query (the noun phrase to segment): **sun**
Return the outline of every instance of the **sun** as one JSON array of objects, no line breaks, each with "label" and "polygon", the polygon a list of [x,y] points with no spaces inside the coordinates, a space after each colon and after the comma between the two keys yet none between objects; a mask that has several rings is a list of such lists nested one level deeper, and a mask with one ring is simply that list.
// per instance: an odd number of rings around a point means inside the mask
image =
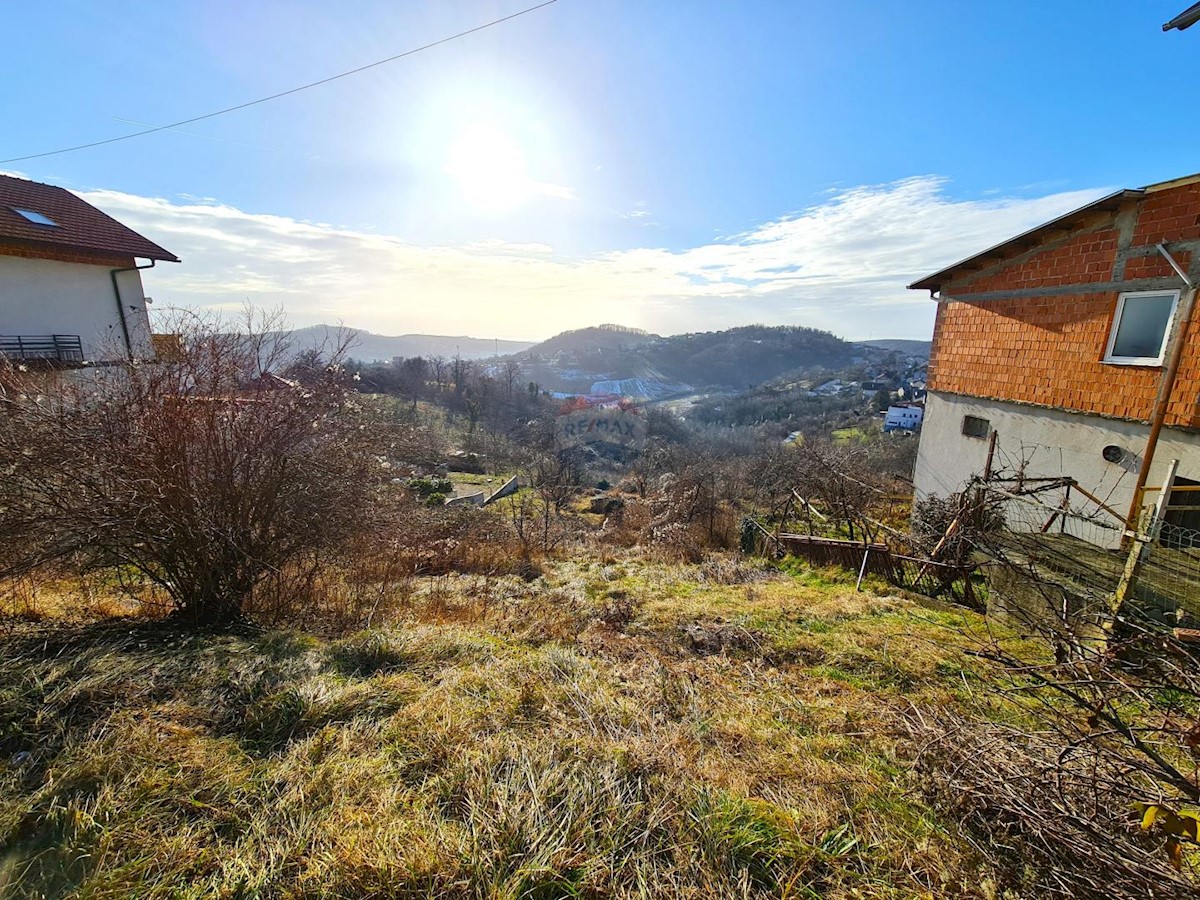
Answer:
[{"label": "sun", "polygon": [[466,200],[479,211],[492,213],[507,211],[519,205],[529,193],[530,181],[526,173],[525,158],[519,143],[504,129],[491,124],[477,123],[466,128],[458,134],[449,147],[445,171],[456,180]]}]

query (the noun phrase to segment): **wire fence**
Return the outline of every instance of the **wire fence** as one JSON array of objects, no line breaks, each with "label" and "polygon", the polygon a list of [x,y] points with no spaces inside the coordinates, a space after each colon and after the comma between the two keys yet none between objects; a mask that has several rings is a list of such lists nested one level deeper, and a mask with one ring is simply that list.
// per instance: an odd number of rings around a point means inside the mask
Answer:
[{"label": "wire fence", "polygon": [[786,555],[804,559],[813,566],[836,566],[859,574],[859,579],[868,574],[883,578],[892,585],[933,597],[940,597],[980,609],[983,603],[978,584],[982,579],[976,563],[958,565],[930,559],[912,541],[899,539],[899,535],[890,536],[888,544],[783,532],[773,534],[752,518],[743,523],[742,551],[776,558]]},{"label": "wire fence", "polygon": [[1009,594],[1024,594],[1035,583],[1038,596],[1056,596],[1061,606],[1100,619],[1119,606],[1169,627],[1200,628],[1200,487],[1179,489],[1181,496],[1152,504],[1147,494],[1160,489],[1150,488],[1142,495],[1143,513],[1136,530],[1127,529],[1123,514],[1070,477],[1015,478],[976,479],[957,498],[952,520],[939,540],[921,539],[887,526],[873,539],[767,531],[755,522],[746,551],[771,555],[794,554],[816,565],[836,565],[851,571],[879,576],[899,587],[981,608],[994,596],[1003,606]]},{"label": "wire fence", "polygon": [[1143,559],[1132,588],[1132,595],[1141,605],[1180,627],[1195,628],[1200,622],[1200,531],[1168,520],[1152,524],[1151,536],[1156,538],[1145,546]]},{"label": "wire fence", "polygon": [[1031,534],[1066,535],[1095,546],[1108,549],[1119,547],[1125,524],[1108,512],[1097,509],[1084,498],[1072,497],[1069,485],[1034,494],[1020,494],[1001,488],[990,488],[990,494],[1003,500],[1002,511],[1005,524],[1009,530]]},{"label": "wire fence", "polygon": [[1127,595],[1133,606],[1128,610],[1167,626],[1193,628],[1200,624],[1200,530],[1181,523],[1178,508],[1163,509],[1151,503],[1143,507],[1133,541],[1128,540],[1123,522],[1111,515],[1101,515],[1068,503],[1064,492],[1045,491],[1026,496],[1003,490],[993,493],[1003,510],[1005,528],[995,540],[996,556],[1004,562],[1022,567],[1029,578],[1043,582],[1053,581],[1083,608],[1106,609],[1127,579]]}]

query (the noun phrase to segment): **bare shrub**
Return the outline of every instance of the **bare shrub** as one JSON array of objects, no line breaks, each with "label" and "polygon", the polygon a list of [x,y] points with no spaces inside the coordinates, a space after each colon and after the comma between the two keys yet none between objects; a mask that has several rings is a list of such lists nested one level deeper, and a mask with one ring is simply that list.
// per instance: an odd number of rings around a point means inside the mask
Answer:
[{"label": "bare shrub", "polygon": [[616,632],[623,632],[635,619],[641,607],[641,601],[622,590],[611,590],[602,601],[597,618],[606,628]]},{"label": "bare shrub", "polygon": [[746,493],[765,514],[767,521],[831,537],[876,540],[886,531],[907,530],[908,503],[899,496],[912,491],[905,485],[907,460],[914,451],[915,441],[884,436],[861,443],[840,443],[813,439],[802,444],[767,448],[755,459],[746,479]]},{"label": "bare shrub", "polygon": [[992,723],[973,723],[943,715],[934,719],[914,719],[914,734],[926,742],[917,763],[927,791],[942,811],[958,820],[960,832],[984,857],[999,857],[1008,880],[1000,886],[1027,895],[1124,900],[1149,897],[1195,898],[1198,882],[1194,871],[1174,870],[1160,834],[1144,832],[1136,824],[1141,817],[1134,804],[1146,795],[1129,789],[1132,773],[1120,759],[1095,744],[1069,745],[1055,729],[1035,730]]},{"label": "bare shrub", "polygon": [[383,529],[356,534],[335,552],[310,554],[268,574],[255,587],[245,605],[244,612],[257,621],[271,625],[284,625],[335,634],[362,629],[391,619],[408,602],[413,590],[414,569],[412,548]]},{"label": "bare shrub", "polygon": [[391,534],[397,540],[401,556],[407,560],[413,574],[419,576],[442,575],[452,572],[493,576],[513,574],[526,578],[536,577],[540,569],[530,548],[523,543],[517,530],[500,509],[451,508],[435,509],[418,508],[393,523]]},{"label": "bare shrub", "polygon": [[45,615],[45,611],[38,602],[38,592],[36,582],[28,576],[19,576],[0,579],[0,630],[17,622],[40,620]]},{"label": "bare shrub", "polygon": [[990,537],[1004,527],[1003,511],[999,504],[985,501],[975,490],[942,497],[931,495],[915,501],[912,518],[913,535],[919,544],[930,550],[938,548],[937,559],[959,566],[968,564],[971,556],[977,549],[986,548],[991,541]]},{"label": "bare shrub", "polygon": [[695,532],[686,524],[679,522],[667,522],[662,524],[652,526],[648,534],[647,549],[656,557],[665,561],[699,563],[706,555],[706,548],[701,534]]},{"label": "bare shrub", "polygon": [[180,346],[170,361],[150,364],[132,361],[39,390],[9,372],[10,388],[0,410],[0,575],[32,571],[51,563],[68,563],[76,571],[134,572],[160,588],[178,614],[194,622],[225,623],[241,616],[257,585],[314,555],[337,549],[365,527],[375,495],[374,463],[366,416],[339,364],[346,346],[329,348],[325,367],[300,384],[273,376],[288,359],[289,348],[279,336],[281,320],[248,312],[236,328],[191,316],[179,318]]},{"label": "bare shrub", "polygon": [[650,525],[652,518],[652,513],[649,503],[628,498],[618,514],[610,515],[603,521],[598,536],[599,543],[607,546],[628,548],[636,546],[642,539]]}]

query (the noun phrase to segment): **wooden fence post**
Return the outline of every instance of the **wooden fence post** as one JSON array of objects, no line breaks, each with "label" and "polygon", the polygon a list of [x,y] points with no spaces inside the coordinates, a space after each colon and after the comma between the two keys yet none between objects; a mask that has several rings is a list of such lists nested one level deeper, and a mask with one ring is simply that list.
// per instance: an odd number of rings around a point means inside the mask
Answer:
[{"label": "wooden fence post", "polygon": [[871,550],[870,544],[864,544],[864,553],[862,563],[860,567],[856,584],[856,592],[861,591],[861,586],[865,573]]},{"label": "wooden fence post", "polygon": [[1163,485],[1148,521],[1139,524],[1120,579],[1110,602],[1110,616],[1103,624],[1103,630],[1110,635],[1113,630],[1115,623],[1136,586],[1141,565],[1150,552],[1150,548],[1158,536],[1167,507],[1180,460],[1174,459],[1169,464]]}]

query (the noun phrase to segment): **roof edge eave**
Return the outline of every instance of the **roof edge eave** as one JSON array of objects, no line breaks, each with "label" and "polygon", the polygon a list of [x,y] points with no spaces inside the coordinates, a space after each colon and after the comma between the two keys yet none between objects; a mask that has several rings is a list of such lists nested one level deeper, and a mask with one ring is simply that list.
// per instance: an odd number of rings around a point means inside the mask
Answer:
[{"label": "roof edge eave", "polygon": [[1080,216],[1100,210],[1107,205],[1144,196],[1146,189],[1123,189],[1111,193],[1065,214],[1005,240],[984,250],[956,262],[932,274],[907,285],[908,290],[928,290],[932,292],[940,290],[943,284],[953,280],[952,276],[957,270],[982,258],[997,254],[1046,230],[1059,227]]},{"label": "roof edge eave", "polygon": [[126,257],[134,259],[147,259],[166,262],[181,263],[181,259],[163,248],[153,244],[149,247],[131,248],[118,248],[98,247],[49,241],[39,241],[23,237],[19,238],[0,236],[0,247],[9,247],[36,251],[41,250],[50,253],[74,253],[99,257]]}]

